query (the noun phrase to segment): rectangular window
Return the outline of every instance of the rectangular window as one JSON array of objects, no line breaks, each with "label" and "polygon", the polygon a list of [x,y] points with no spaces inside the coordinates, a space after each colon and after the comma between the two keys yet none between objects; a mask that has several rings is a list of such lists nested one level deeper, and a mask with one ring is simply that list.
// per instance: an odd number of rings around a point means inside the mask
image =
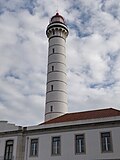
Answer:
[{"label": "rectangular window", "polygon": [[54,54],[55,50],[55,49],[53,48],[52,50]]},{"label": "rectangular window", "polygon": [[55,30],[51,30],[53,31],[53,36],[55,34]]},{"label": "rectangular window", "polygon": [[50,106],[50,111],[53,112],[53,106]]},{"label": "rectangular window", "polygon": [[51,91],[53,91],[53,85],[51,85]]},{"label": "rectangular window", "polygon": [[112,143],[111,136],[110,132],[103,132],[105,133],[101,133],[101,142],[102,152],[107,152],[112,151]]},{"label": "rectangular window", "polygon": [[30,152],[30,156],[38,156],[38,139],[31,139]]},{"label": "rectangular window", "polygon": [[61,151],[61,146],[60,137],[52,137],[52,155],[60,155]]},{"label": "rectangular window", "polygon": [[13,140],[10,140],[6,141],[5,151],[4,160],[13,160]]},{"label": "rectangular window", "polygon": [[75,152],[76,154],[85,153],[85,139],[84,134],[79,134],[81,135],[76,135],[75,138]]},{"label": "rectangular window", "polygon": [[52,66],[52,71],[54,71],[54,66]]}]

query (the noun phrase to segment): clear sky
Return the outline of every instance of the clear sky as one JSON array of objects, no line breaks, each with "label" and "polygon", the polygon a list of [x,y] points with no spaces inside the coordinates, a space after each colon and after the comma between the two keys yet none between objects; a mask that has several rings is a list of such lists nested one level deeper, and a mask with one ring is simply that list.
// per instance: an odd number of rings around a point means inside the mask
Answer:
[{"label": "clear sky", "polygon": [[110,107],[120,109],[120,0],[57,0],[32,0],[0,0],[0,120],[7,120],[12,123],[15,123],[19,125],[32,125],[41,123],[44,119],[45,97],[46,82],[47,62],[47,55],[48,41],[45,34],[47,26],[51,17],[55,14],[58,8],[60,14],[65,18],[69,31],[69,36],[67,39],[67,63],[68,85],[68,104],[69,112],[75,112]]}]

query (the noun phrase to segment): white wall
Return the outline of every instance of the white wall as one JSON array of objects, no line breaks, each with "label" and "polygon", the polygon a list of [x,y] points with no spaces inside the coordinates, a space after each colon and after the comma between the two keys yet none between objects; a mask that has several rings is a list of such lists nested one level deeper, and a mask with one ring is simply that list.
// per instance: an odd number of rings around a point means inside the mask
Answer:
[{"label": "white wall", "polygon": [[[107,128],[84,130],[80,130],[67,132],[55,133],[39,135],[40,134],[33,136],[35,135],[29,136],[29,140],[32,138],[39,138],[39,148],[38,157],[32,158],[34,157],[29,157],[29,152],[28,155],[27,160],[81,160],[79,159],[85,160],[104,159],[120,159],[120,137],[119,139],[120,131],[120,127],[117,127],[113,128]],[[114,152],[108,153],[101,153],[100,134],[102,132],[107,132],[110,131],[112,135],[113,151]],[[75,138],[75,134],[85,134],[86,148],[86,154],[76,155],[75,154],[75,144],[74,140]],[[51,137],[53,137],[54,136],[61,136],[61,156],[51,156]],[[28,153],[30,148],[30,143],[28,143]]]}]

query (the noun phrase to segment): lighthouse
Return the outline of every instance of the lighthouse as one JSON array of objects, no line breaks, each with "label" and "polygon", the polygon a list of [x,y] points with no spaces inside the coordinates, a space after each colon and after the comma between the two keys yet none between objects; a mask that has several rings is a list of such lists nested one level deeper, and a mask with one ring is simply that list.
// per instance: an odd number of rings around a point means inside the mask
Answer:
[{"label": "lighthouse", "polygon": [[48,59],[47,78],[46,96],[45,113],[45,121],[58,117],[66,113],[68,109],[67,100],[67,83],[66,64],[66,39],[68,35],[68,30],[63,17],[58,13],[51,18],[49,25],[47,27],[46,34],[48,38],[48,44],[49,42],[48,51]]}]

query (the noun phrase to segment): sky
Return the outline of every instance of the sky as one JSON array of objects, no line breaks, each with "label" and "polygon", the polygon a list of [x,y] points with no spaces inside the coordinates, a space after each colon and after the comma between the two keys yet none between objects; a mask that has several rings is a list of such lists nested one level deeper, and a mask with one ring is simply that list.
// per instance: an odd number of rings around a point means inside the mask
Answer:
[{"label": "sky", "polygon": [[66,42],[67,60],[68,91],[68,112],[76,112],[106,108],[113,108],[120,109],[120,0],[0,0],[0,120],[6,120],[12,123],[25,126],[38,124],[44,121],[45,99],[47,71],[48,40],[46,36],[46,28],[51,17],[56,14],[56,9],[64,17],[69,30],[69,35]]}]

